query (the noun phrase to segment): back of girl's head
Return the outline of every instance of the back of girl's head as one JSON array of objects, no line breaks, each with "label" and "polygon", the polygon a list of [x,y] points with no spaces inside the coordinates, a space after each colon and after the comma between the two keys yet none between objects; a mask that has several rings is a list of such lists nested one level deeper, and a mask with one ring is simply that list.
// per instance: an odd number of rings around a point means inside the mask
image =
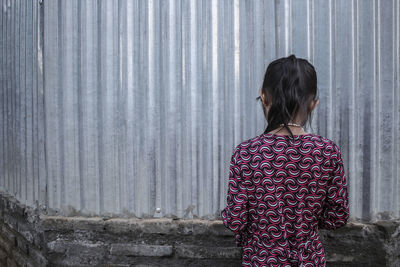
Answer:
[{"label": "back of girl's head", "polygon": [[311,101],[317,99],[317,76],[314,68],[307,60],[300,58],[296,58],[294,54],[289,56],[275,60],[268,65],[264,78],[262,89],[262,93],[266,100],[265,105],[269,107],[268,113],[266,108],[263,104],[264,111],[268,124],[264,134],[278,128],[282,123],[292,136],[294,136],[287,125],[290,122],[294,122],[296,118],[300,118],[300,122],[303,127],[308,120],[311,126],[311,114],[310,105]]}]

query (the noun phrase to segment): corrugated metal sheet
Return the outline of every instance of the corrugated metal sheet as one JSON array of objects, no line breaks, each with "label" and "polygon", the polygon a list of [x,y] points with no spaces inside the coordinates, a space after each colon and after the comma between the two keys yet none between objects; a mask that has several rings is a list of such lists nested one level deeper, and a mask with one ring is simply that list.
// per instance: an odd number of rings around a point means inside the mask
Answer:
[{"label": "corrugated metal sheet", "polygon": [[46,202],[46,175],[43,130],[44,102],[42,80],[43,74],[40,63],[39,55],[41,54],[40,47],[40,13],[37,2],[20,0],[19,1],[1,0],[0,27],[1,31],[0,44],[0,78],[1,82],[0,101],[0,185],[1,191],[6,191],[14,195],[23,202],[32,205]]},{"label": "corrugated metal sheet", "polygon": [[320,102],[315,114],[311,132],[316,132],[335,141],[341,146],[350,185],[351,215],[353,219],[399,218],[400,214],[399,137],[400,126],[399,1],[292,1],[288,0],[264,1],[65,1],[17,1],[1,0],[1,98],[0,187],[30,205],[42,204],[50,211],[68,215],[80,213],[90,215],[193,217],[215,218],[225,205],[226,197],[229,159],[235,145],[262,132],[265,126],[261,106],[255,101],[268,63],[273,59],[293,53],[310,60],[317,68]]}]

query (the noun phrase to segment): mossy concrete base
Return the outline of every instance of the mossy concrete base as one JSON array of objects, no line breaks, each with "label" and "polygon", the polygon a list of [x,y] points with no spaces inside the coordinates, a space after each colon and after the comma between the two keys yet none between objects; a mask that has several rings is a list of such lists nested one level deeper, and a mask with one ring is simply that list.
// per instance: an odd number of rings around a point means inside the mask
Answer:
[{"label": "mossy concrete base", "polygon": [[[235,247],[233,234],[223,226],[222,221],[198,220],[179,220],[165,218],[149,219],[127,219],[119,218],[47,216],[34,209],[20,204],[13,197],[0,193],[0,266],[241,266],[241,248]],[[374,223],[350,222],[345,227],[332,231],[320,230],[321,237],[326,251],[328,266],[400,266],[400,221],[382,221]]]}]

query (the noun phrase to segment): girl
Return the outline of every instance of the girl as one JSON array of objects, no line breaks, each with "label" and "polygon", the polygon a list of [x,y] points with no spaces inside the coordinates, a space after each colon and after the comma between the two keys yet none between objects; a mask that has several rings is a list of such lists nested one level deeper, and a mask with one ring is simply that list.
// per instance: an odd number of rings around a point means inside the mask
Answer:
[{"label": "girl", "polygon": [[242,142],[234,149],[230,164],[227,205],[221,214],[224,225],[234,232],[236,246],[243,247],[242,266],[326,266],[325,252],[319,236],[318,229],[335,229],[345,225],[349,217],[349,210],[347,182],[340,150],[337,144],[325,137],[305,132],[303,128],[307,121],[311,122],[311,113],[319,102],[317,95],[317,77],[313,66],[307,60],[291,56],[278,59],[268,65],[258,99],[262,101],[263,109],[268,125],[263,134]]}]

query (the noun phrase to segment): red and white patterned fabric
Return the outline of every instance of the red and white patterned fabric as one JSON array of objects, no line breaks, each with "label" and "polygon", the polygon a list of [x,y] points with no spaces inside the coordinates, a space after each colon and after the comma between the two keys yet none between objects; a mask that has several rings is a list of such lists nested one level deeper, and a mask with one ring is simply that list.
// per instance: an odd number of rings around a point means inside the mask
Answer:
[{"label": "red and white patterned fabric", "polygon": [[224,226],[234,232],[236,245],[243,248],[242,261],[242,266],[326,266],[325,252],[319,236],[318,229],[335,229],[345,225],[349,217],[349,211],[347,181],[341,154],[339,147],[333,141],[316,134],[295,135],[294,137],[266,133],[257,136],[241,143],[235,148],[230,162],[229,181],[227,197],[227,206],[222,210],[221,214]]}]

